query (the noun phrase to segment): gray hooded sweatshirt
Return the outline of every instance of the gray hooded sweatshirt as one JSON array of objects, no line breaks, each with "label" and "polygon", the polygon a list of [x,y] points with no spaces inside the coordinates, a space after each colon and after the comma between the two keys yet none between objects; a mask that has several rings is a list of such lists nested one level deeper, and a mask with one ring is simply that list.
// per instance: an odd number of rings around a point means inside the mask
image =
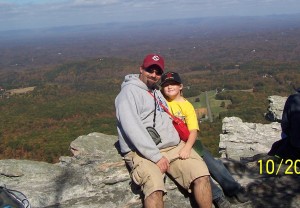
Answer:
[{"label": "gray hooded sweatshirt", "polygon": [[[149,90],[145,83],[140,80],[138,74],[131,74],[126,76],[124,81],[121,86],[121,90],[115,100],[118,136],[121,152],[124,154],[131,151],[138,152],[146,158],[156,163],[162,158],[162,156],[159,150],[165,148],[178,145],[180,141],[178,134],[173,125],[170,117],[161,107],[157,102],[155,109],[155,99],[149,94]],[[157,145],[154,142],[145,127],[153,127],[154,115],[154,111],[156,109],[155,124],[155,128],[160,135],[162,142]],[[166,101],[160,91],[156,90],[151,90],[152,94],[154,94],[157,100],[159,100],[167,107]]]}]

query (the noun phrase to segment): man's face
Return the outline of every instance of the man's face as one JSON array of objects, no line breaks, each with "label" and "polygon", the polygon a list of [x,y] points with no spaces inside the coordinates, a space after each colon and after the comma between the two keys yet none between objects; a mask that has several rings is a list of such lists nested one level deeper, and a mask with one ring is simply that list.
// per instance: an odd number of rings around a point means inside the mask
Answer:
[{"label": "man's face", "polygon": [[163,72],[160,68],[154,65],[145,69],[142,67],[140,67],[140,80],[146,84],[148,88],[153,88],[155,85],[160,79]]}]

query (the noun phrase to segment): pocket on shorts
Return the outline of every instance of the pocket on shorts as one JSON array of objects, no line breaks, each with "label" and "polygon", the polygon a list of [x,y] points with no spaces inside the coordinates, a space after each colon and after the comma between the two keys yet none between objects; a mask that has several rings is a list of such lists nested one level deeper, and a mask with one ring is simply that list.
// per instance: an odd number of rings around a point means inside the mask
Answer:
[{"label": "pocket on shorts", "polygon": [[144,183],[143,180],[145,177],[145,171],[144,164],[141,158],[137,155],[135,155],[132,159],[133,164],[133,168],[131,172],[131,176],[133,181],[138,185],[142,185]]}]

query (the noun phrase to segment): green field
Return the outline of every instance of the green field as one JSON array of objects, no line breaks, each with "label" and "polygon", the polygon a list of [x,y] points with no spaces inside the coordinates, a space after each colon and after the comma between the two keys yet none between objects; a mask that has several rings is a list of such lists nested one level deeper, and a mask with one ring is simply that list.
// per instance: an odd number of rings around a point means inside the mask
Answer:
[{"label": "green field", "polygon": [[[210,90],[212,91],[208,91],[208,97],[212,113],[213,117],[215,117],[219,116],[220,112],[224,112],[228,110],[227,109],[226,107],[231,104],[231,101],[229,100],[217,100],[216,97],[216,91],[214,90]],[[205,108],[207,107],[206,103],[206,99],[205,92],[203,92],[198,95],[199,96],[195,96],[187,98],[192,104],[193,105],[195,109],[201,108]],[[224,107],[221,107],[222,102],[224,102]],[[200,101],[198,102],[196,102],[197,97]]]},{"label": "green field", "polygon": [[[213,155],[218,156],[219,156],[218,149],[219,151],[219,136],[221,129],[221,119],[219,119],[219,113],[228,111],[226,107],[232,102],[229,100],[217,100],[215,94],[216,96],[216,91],[214,90],[210,90],[212,91],[208,91],[208,97],[211,108],[212,114],[213,114],[213,118],[218,118],[213,121],[214,122],[209,122],[209,120],[202,120],[202,121],[199,125],[200,129],[200,133],[199,137],[203,143],[205,147],[206,147],[210,150]],[[206,103],[206,99],[205,92],[201,92],[198,96],[195,96],[187,98],[192,104],[193,105],[195,109],[201,108],[205,108],[207,107]],[[220,107],[222,102],[224,101],[225,105],[224,107]]]}]

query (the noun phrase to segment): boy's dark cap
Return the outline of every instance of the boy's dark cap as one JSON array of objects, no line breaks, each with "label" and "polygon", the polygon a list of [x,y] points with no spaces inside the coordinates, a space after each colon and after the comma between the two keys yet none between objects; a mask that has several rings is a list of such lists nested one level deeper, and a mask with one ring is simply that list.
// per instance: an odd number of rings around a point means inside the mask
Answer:
[{"label": "boy's dark cap", "polygon": [[167,82],[171,81],[176,82],[180,84],[182,83],[181,79],[178,73],[174,72],[166,72],[168,73],[164,73],[161,78],[161,82],[160,84],[161,86]]}]

